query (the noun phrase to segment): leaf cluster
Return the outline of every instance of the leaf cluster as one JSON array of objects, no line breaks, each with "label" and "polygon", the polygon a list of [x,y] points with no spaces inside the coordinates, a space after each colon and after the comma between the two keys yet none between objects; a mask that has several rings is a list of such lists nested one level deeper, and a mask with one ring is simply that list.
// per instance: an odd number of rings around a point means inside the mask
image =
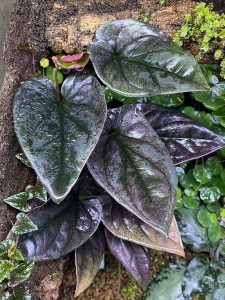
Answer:
[{"label": "leaf cluster", "polygon": [[185,21],[180,30],[176,34],[174,40],[178,45],[182,46],[186,41],[193,42],[197,45],[199,50],[196,56],[197,60],[201,60],[206,54],[210,54],[214,56],[214,59],[220,61],[221,71],[221,77],[225,78],[225,59],[224,52],[225,46],[224,42],[225,36],[225,13],[220,14],[213,11],[213,7],[211,4],[207,5],[203,3],[198,4],[191,13],[186,15]]}]

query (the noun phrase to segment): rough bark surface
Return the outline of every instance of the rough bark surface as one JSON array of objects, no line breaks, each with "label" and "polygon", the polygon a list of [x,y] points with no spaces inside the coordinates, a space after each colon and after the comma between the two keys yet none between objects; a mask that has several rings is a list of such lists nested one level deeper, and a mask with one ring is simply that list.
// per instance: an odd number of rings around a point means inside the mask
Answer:
[{"label": "rough bark surface", "polygon": [[[15,155],[21,151],[14,133],[12,113],[13,99],[16,90],[20,82],[32,75],[32,54],[21,49],[21,45],[28,43],[35,48],[35,60],[37,65],[40,57],[46,55],[46,49],[51,48],[57,52],[64,51],[68,53],[79,50],[90,43],[98,26],[108,21],[118,18],[129,18],[138,19],[143,12],[149,12],[151,16],[151,22],[159,26],[169,35],[173,35],[182,22],[185,14],[197,4],[192,1],[176,1],[165,7],[161,7],[158,1],[152,0],[75,0],[17,0],[11,16],[4,52],[5,74],[0,94],[0,195],[0,241],[4,239],[10,229],[15,213],[1,201],[10,195],[23,191],[26,185],[32,183],[35,179],[34,173],[16,159]],[[60,289],[65,268],[62,260],[50,262],[38,263],[29,282],[29,287],[32,292],[32,299],[70,299]]]}]

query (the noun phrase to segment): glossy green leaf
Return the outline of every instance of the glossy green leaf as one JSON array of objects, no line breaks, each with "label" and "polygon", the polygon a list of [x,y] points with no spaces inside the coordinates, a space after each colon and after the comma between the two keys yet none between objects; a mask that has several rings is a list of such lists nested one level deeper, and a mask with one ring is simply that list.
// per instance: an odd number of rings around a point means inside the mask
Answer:
[{"label": "glossy green leaf", "polygon": [[74,75],[67,77],[62,86],[62,101],[58,98],[56,90],[52,82],[45,77],[35,77],[22,83],[15,97],[14,114],[14,118],[15,130],[22,149],[28,158],[42,183],[49,193],[52,199],[57,203],[63,200],[75,183],[91,153],[95,147],[103,127],[106,115],[106,106],[103,93],[100,85],[94,77],[81,73],[77,73]]},{"label": "glossy green leaf", "polygon": [[208,203],[207,205],[207,209],[211,212],[218,212],[220,210],[221,206],[219,202],[218,201],[213,203]]},{"label": "glossy green leaf", "polygon": [[182,94],[173,94],[171,95],[164,95],[152,97],[150,98],[150,102],[154,104],[160,105],[168,107],[177,107],[183,104],[184,100],[184,95]]},{"label": "glossy green leaf", "polygon": [[199,210],[200,209],[192,209],[182,208],[177,211],[176,212],[176,218],[178,222],[178,226],[180,231],[183,243],[191,249],[197,252],[206,251],[210,252],[210,243],[208,239],[207,233],[207,229],[202,227],[199,223],[197,218],[197,214]]},{"label": "glossy green leaf", "polygon": [[186,189],[186,188],[190,189],[191,188],[195,189],[196,188],[200,185],[199,184],[196,180],[193,175],[193,172],[188,172],[187,174],[181,175],[180,179],[179,177],[179,182],[182,187]]},{"label": "glossy green leaf", "polygon": [[95,39],[89,48],[91,55],[91,60],[98,76],[109,88],[123,95],[132,96],[153,96],[161,94],[168,94],[198,90],[209,90],[208,85],[198,65],[192,56],[167,38],[162,32],[152,26],[131,20],[117,20],[103,25],[97,30]]},{"label": "glossy green leaf", "polygon": [[20,235],[34,231],[38,230],[38,228],[34,222],[29,218],[27,214],[22,213],[18,213],[16,217],[17,221],[16,222],[11,229],[14,234]]},{"label": "glossy green leaf", "polygon": [[141,246],[134,243],[128,242],[115,236],[105,229],[105,234],[108,247],[110,251],[121,263],[124,267],[142,286],[146,286],[149,282],[150,268],[149,255],[147,249]]},{"label": "glossy green leaf", "polygon": [[184,252],[180,235],[175,218],[173,218],[170,228],[168,238],[159,233],[150,226],[139,219],[117,203],[113,201],[104,205],[103,213],[104,212],[102,221],[105,226],[111,233],[120,238],[125,240],[139,244],[146,247],[154,249],[168,252],[183,256],[184,256]]},{"label": "glossy green leaf", "polygon": [[186,269],[185,262],[183,261],[178,261],[175,263],[171,263],[166,267],[164,267],[148,287],[144,297],[143,300],[184,300],[184,298],[182,294],[181,282]]},{"label": "glossy green leaf", "polygon": [[220,230],[220,226],[219,224],[216,224],[209,226],[208,231],[208,237],[210,241],[214,244],[215,244],[220,240],[221,236]]},{"label": "glossy green leaf", "polygon": [[197,181],[201,184],[205,184],[209,182],[212,178],[212,173],[208,171],[209,170],[205,168],[203,164],[201,165],[199,165],[195,166],[194,170],[193,171],[193,175]]},{"label": "glossy green leaf", "polygon": [[75,250],[75,254],[76,276],[77,279],[76,284],[76,288],[75,297],[82,293],[92,282],[96,275],[99,270],[102,260],[104,256],[105,244],[105,238],[103,232],[99,230],[97,230],[90,239],[83,244],[83,245]]},{"label": "glossy green leaf", "polygon": [[184,206],[190,209],[196,208],[199,207],[200,203],[200,200],[198,196],[184,196],[183,199]]},{"label": "glossy green leaf", "polygon": [[[215,274],[216,276],[214,269],[211,267],[210,262],[206,257],[202,257],[201,256],[194,258],[189,264],[187,270],[184,275],[182,282],[182,288],[185,299],[192,299],[192,297],[195,293],[200,294],[203,296],[208,294],[212,294],[214,289],[215,283]],[[202,298],[205,299],[207,298]]]},{"label": "glossy green leaf", "polygon": [[17,266],[15,268],[11,274],[10,275],[10,281],[8,285],[11,287],[14,287],[22,283],[27,280],[30,276],[32,272],[34,266],[34,262],[32,260],[31,262],[27,262],[21,263]]},{"label": "glossy green leaf", "polygon": [[219,188],[215,187],[203,187],[201,188],[200,189],[200,196],[201,200],[202,200],[206,203],[213,203],[219,200],[221,196]]},{"label": "glossy green leaf", "polygon": [[102,134],[96,148],[92,154],[88,162],[88,167],[93,177],[116,201],[143,221],[159,231],[167,235],[173,215],[176,199],[177,178],[174,165],[164,145],[149,124],[142,114],[137,111],[135,106],[125,105],[120,109],[116,109],[110,111]]},{"label": "glossy green leaf", "polygon": [[198,211],[197,218],[199,222],[203,227],[208,228],[213,224],[216,223],[214,222],[215,218],[216,215],[209,212],[207,209],[203,208]]},{"label": "glossy green leaf", "polygon": [[[224,181],[222,177],[221,179],[221,176],[216,176],[215,178],[214,176],[210,182],[210,185],[215,187],[219,189],[220,193],[220,194],[224,196],[225,194],[225,179]],[[220,174],[222,175],[224,173]]]},{"label": "glossy green leaf", "polygon": [[17,245],[15,241],[8,239],[6,239],[0,243],[0,260],[7,259],[20,261],[24,260],[24,259],[21,252],[17,249]]},{"label": "glossy green leaf", "polygon": [[14,264],[11,262],[7,260],[4,260],[0,262],[0,283],[5,279],[9,277],[11,272],[12,272],[14,268]]},{"label": "glossy green leaf", "polygon": [[212,174],[214,176],[220,175],[223,168],[222,164],[219,162],[219,158],[217,156],[213,156],[213,157],[208,158],[206,162],[206,167]]},{"label": "glossy green leaf", "polygon": [[29,215],[33,222],[38,226],[38,230],[31,233],[25,234],[20,236],[18,244],[19,249],[21,250],[25,258],[29,260],[36,260],[55,259],[65,255],[70,252],[79,247],[88,240],[97,229],[102,217],[102,206],[97,198],[80,202],[73,196],[68,196],[60,205],[50,202],[39,208],[29,213]]}]

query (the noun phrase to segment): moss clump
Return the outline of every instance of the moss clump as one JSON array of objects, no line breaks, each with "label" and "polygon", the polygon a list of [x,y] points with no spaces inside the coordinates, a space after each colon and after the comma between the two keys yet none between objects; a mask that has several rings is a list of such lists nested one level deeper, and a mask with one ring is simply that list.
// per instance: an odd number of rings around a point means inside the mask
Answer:
[{"label": "moss clump", "polygon": [[178,45],[182,46],[185,41],[191,41],[197,44],[199,51],[196,56],[196,59],[200,60],[203,59],[205,54],[209,54],[214,56],[214,59],[220,61],[221,71],[221,76],[225,79],[225,14],[219,14],[213,11],[213,5],[207,5],[204,3],[199,3],[191,13],[186,15],[184,23],[181,28],[176,34],[174,40]]}]

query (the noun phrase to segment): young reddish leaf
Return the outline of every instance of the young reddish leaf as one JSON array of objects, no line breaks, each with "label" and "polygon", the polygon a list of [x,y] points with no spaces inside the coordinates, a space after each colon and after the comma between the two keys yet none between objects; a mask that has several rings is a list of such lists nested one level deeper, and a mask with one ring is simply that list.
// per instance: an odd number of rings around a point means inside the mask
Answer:
[{"label": "young reddish leaf", "polygon": [[117,237],[112,234],[106,229],[105,230],[106,240],[110,251],[121,263],[124,267],[142,286],[146,286],[149,282],[150,268],[149,255],[147,249],[139,245],[125,241]]},{"label": "young reddish leaf", "polygon": [[105,204],[103,210],[103,219],[102,221],[105,226],[111,233],[120,238],[125,240],[139,244],[146,247],[154,249],[168,252],[183,256],[185,256],[181,239],[180,235],[175,218],[173,217],[169,232],[168,238],[158,232],[153,228],[147,224],[142,221],[134,215],[114,201]]},{"label": "young reddish leaf", "polygon": [[86,242],[80,247],[75,250],[75,258],[76,272],[77,282],[75,296],[76,297],[84,291],[92,282],[98,271],[104,256],[105,244],[105,238],[103,233],[101,230],[97,230],[90,239]]},{"label": "young reddish leaf", "polygon": [[225,144],[221,137],[215,134],[211,131],[195,121],[188,117],[184,114],[172,109],[169,109],[165,107],[147,103],[145,104],[138,104],[136,107],[144,114],[146,118],[150,123],[153,128],[165,144],[175,164],[179,164],[183,162],[195,159],[201,157],[217,150],[225,146]]}]

